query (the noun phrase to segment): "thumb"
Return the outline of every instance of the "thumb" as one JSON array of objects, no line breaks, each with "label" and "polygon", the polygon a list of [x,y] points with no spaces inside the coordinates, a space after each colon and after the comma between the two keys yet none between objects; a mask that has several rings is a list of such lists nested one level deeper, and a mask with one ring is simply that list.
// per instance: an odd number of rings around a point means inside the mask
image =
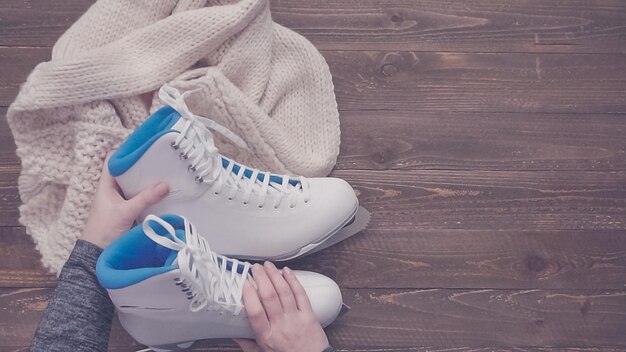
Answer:
[{"label": "thumb", "polygon": [[130,218],[136,218],[149,207],[157,203],[167,196],[170,190],[168,185],[162,182],[154,185],[144,190],[132,198],[126,201],[126,210]]},{"label": "thumb", "polygon": [[261,352],[262,350],[255,340],[245,339],[236,338],[232,340],[234,340],[244,352]]}]

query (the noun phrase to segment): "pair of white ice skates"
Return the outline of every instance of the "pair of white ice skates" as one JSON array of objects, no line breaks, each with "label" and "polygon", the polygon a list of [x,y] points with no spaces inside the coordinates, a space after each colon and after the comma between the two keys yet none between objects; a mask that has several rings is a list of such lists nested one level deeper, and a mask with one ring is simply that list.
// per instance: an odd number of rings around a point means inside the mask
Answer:
[{"label": "pair of white ice skates", "polygon": [[[217,131],[241,146],[246,146],[243,141],[226,128],[206,118],[194,115],[186,106],[183,95],[173,88],[165,86],[159,92],[160,98],[169,105],[159,110],[144,122],[120,147],[109,160],[108,167],[126,197],[132,197],[154,183],[164,182],[170,185],[170,195],[144,213],[137,221],[142,222],[108,247],[101,255],[97,267],[98,280],[108,292],[117,309],[120,322],[133,338],[157,351],[174,350],[187,347],[196,340],[214,338],[253,337],[242,303],[243,282],[250,276],[250,264],[237,259],[284,261],[317,251],[340,241],[363,229],[370,215],[358,205],[357,197],[348,183],[336,178],[297,178],[272,174],[249,168],[219,154],[214,144],[211,130]],[[336,283],[323,275],[310,272],[295,271],[311,301],[315,314],[323,326],[330,324],[338,315],[343,305],[340,291]],[[157,216],[149,214],[178,214]]]}]

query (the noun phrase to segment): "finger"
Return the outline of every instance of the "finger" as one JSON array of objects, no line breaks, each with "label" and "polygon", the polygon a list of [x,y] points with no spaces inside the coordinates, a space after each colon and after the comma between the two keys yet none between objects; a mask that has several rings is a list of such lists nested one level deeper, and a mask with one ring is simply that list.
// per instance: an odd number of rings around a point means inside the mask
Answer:
[{"label": "finger", "polygon": [[136,218],[148,208],[153,205],[157,203],[161,200],[166,197],[169,192],[169,186],[166,184],[161,182],[154,185],[144,190],[138,194],[134,197],[125,202],[126,211],[128,212],[130,217]]},{"label": "finger", "polygon": [[243,288],[243,300],[247,315],[252,328],[256,336],[260,336],[269,329],[270,325],[264,309],[259,297],[257,291],[247,279]]},{"label": "finger", "polygon": [[265,310],[267,316],[270,322],[275,319],[283,315],[284,311],[279,300],[278,295],[273,285],[262,266],[258,264],[254,264],[252,268],[253,272],[253,277],[257,286],[258,295]]},{"label": "finger", "polygon": [[262,350],[258,344],[254,340],[248,339],[242,339],[236,338],[232,340],[234,340],[244,352],[262,352]]},{"label": "finger", "polygon": [[284,311],[287,312],[296,311],[298,308],[295,299],[294,294],[292,290],[285,280],[283,276],[275,266],[272,262],[266,261],[264,265],[266,273],[267,273],[277,293],[282,306]]},{"label": "finger", "polygon": [[287,282],[294,294],[297,305],[299,310],[307,312],[313,312],[309,299],[304,288],[297,278],[295,274],[292,270],[287,267],[283,268],[283,274],[286,282]]},{"label": "finger", "polygon": [[103,163],[99,184],[99,188],[100,187],[113,190],[121,194],[121,191],[116,181],[109,171],[108,167],[108,163],[110,158],[115,151],[113,150],[108,152]]}]

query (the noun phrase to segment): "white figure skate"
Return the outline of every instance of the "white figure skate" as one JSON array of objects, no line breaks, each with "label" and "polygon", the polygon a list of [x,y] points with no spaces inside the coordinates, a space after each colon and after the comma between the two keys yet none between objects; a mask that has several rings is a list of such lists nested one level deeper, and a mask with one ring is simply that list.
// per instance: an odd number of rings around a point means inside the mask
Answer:
[{"label": "white figure skate", "polygon": [[[105,249],[98,260],[96,271],[101,285],[106,288],[116,308],[121,324],[134,339],[157,351],[168,351],[189,347],[195,340],[217,338],[254,338],[246,315],[242,300],[243,283],[250,277],[250,264],[219,255],[212,251],[207,242],[185,218],[174,215],[167,215],[160,218],[149,214],[141,225],[136,226]],[[342,308],[341,293],[336,283],[323,275],[310,272],[294,271],[309,297],[314,312],[322,326],[326,326],[336,319]]]},{"label": "white figure skate", "polygon": [[296,258],[321,246],[347,224],[352,222],[359,208],[356,194],[348,183],[338,178],[311,178],[282,176],[249,168],[219,154],[214,144],[211,129],[218,132],[244,148],[246,144],[229,130],[209,119],[195,115],[188,110],[183,96],[176,89],[166,86],[160,90],[160,98],[169,105],[156,112],[135,131],[110,158],[108,165],[110,173],[115,177],[125,196],[132,197],[155,182],[164,182],[170,185],[171,191],[168,197],[142,214],[139,221],[148,214],[179,214],[189,219],[208,240],[216,252],[232,257],[256,260],[271,260],[280,261]]}]

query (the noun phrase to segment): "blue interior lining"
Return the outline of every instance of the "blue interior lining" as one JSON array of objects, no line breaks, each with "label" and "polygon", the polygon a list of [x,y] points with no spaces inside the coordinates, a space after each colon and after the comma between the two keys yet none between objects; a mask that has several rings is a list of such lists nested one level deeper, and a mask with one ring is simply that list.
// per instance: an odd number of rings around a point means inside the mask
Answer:
[{"label": "blue interior lining", "polygon": [[[127,287],[159,274],[178,269],[178,265],[173,264],[178,252],[162,246],[153,241],[143,233],[142,225],[138,225],[112,243],[102,253],[97,261],[96,270],[97,276],[101,286],[107,289],[117,289]],[[176,237],[185,241],[184,220],[178,215],[165,215],[160,217],[175,228]],[[158,223],[154,222],[150,224],[157,234],[173,239],[168,232]],[[233,271],[232,262],[226,261],[227,271]],[[241,274],[245,268],[243,264],[239,264],[236,271]],[[223,260],[218,257],[218,265],[223,265]]]},{"label": "blue interior lining", "polygon": [[157,111],[150,117],[138,128],[134,131],[109,159],[108,166],[110,174],[115,177],[123,174],[135,164],[152,144],[163,135],[170,132],[177,132],[170,129],[177,121],[180,117],[180,114],[170,106],[165,106]]},{"label": "blue interior lining", "polygon": [[[101,253],[96,266],[96,271],[99,282],[105,289],[115,289],[129,286],[156,275],[179,268],[173,264],[172,253],[175,257],[176,252],[157,244],[145,235],[140,224],[138,225],[112,243]],[[164,215],[163,219],[171,224],[176,230],[176,236],[184,241],[184,225],[181,217],[174,215]],[[159,224],[151,224],[156,232],[171,238]]]}]

